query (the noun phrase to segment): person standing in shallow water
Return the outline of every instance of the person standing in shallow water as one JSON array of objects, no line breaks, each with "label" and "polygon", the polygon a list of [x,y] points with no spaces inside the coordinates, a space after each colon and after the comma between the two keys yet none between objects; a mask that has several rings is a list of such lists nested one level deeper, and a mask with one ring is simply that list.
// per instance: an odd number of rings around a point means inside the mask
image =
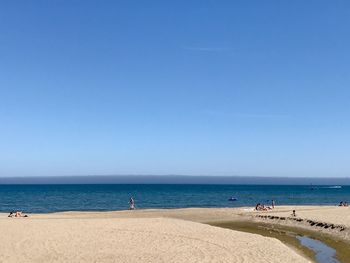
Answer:
[{"label": "person standing in shallow water", "polygon": [[129,202],[129,208],[130,210],[134,210],[135,208],[135,202],[133,198],[134,197],[130,197]]},{"label": "person standing in shallow water", "polygon": [[275,206],[275,200],[272,200],[272,208],[276,207]]}]

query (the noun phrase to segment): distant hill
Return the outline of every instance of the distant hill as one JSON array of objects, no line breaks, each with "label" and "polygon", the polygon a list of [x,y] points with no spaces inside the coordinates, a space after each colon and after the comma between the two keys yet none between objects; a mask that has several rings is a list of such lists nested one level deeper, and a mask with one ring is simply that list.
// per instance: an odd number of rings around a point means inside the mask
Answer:
[{"label": "distant hill", "polygon": [[286,177],[263,177],[229,176],[197,176],[175,175],[112,175],[108,176],[102,175],[93,175],[89,176],[56,176],[44,177],[40,176],[34,177],[0,177],[0,184],[241,184],[284,185],[350,185],[350,178],[320,178],[312,177],[314,178]]}]

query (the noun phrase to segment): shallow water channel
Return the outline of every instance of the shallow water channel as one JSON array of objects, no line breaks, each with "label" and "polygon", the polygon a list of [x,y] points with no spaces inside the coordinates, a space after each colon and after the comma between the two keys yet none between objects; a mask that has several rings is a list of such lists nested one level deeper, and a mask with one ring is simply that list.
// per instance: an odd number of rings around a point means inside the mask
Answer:
[{"label": "shallow water channel", "polygon": [[217,223],[212,223],[211,225],[245,232],[258,234],[279,239],[283,243],[295,249],[314,262],[321,263],[344,263],[349,262],[350,254],[350,244],[344,241],[334,239],[333,237],[309,230],[302,229],[294,227],[284,226],[269,223],[240,221],[231,221],[233,222]]},{"label": "shallow water channel", "polygon": [[296,238],[300,241],[301,245],[302,245],[312,250],[315,254],[315,258],[318,263],[341,263],[335,258],[336,254],[336,250],[328,246],[324,243],[318,240],[314,239],[304,236],[296,236]]}]

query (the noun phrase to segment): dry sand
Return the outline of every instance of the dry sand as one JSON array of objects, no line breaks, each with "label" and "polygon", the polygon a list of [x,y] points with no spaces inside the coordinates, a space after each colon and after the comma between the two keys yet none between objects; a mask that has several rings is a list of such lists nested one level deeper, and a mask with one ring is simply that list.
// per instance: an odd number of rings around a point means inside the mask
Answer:
[{"label": "dry sand", "polygon": [[[232,209],[228,208],[212,209],[193,208],[193,209],[159,210],[148,210],[92,213],[86,212],[74,212],[31,215],[27,218],[9,218],[4,214],[0,214],[0,229],[3,239],[0,249],[0,262],[148,262],[288,262],[309,262],[305,258],[276,239],[265,237],[258,235],[229,230],[204,224],[200,222],[221,222],[233,220],[255,214],[251,208],[244,208]],[[306,217],[320,219],[326,222],[349,224],[350,209],[333,207],[296,207],[297,213]],[[272,213],[288,214],[293,207],[282,207],[277,209]]]}]

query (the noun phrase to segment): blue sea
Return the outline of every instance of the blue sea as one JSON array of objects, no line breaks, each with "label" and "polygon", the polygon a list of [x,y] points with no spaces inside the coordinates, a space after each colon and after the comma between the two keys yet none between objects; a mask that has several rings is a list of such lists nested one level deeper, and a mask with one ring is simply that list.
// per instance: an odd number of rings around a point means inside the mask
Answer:
[{"label": "blue sea", "polygon": [[[206,185],[136,184],[109,184],[51,185],[0,185],[0,212],[8,212],[15,209],[29,213],[41,213],[63,211],[99,211],[128,209],[129,196],[133,196],[136,202],[136,207],[140,209],[151,208],[175,208],[198,207],[229,207],[252,206],[259,202],[269,204],[273,198],[277,205],[335,205],[342,201],[350,201],[350,186],[335,187],[331,186],[314,186],[266,185]],[[232,197],[238,201],[227,201]]]}]

